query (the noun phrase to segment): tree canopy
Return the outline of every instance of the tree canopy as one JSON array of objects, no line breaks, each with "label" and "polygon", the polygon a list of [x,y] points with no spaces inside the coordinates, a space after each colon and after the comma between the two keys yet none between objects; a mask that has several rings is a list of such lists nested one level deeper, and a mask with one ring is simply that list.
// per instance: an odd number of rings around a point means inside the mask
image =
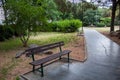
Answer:
[{"label": "tree canopy", "polygon": [[12,25],[15,29],[15,30],[20,37],[20,38],[24,45],[25,46],[27,45],[27,41],[28,41],[30,35],[30,31],[33,31],[37,29],[38,27],[39,25],[39,27],[45,24],[46,20],[45,14],[45,10],[43,9],[45,5],[44,4],[40,5],[38,4],[43,2],[41,1],[43,0],[38,0],[40,1],[36,2],[37,5],[36,6],[32,4],[32,0],[16,0],[18,1],[14,0],[7,0],[6,5],[7,3],[7,10],[9,14],[8,17],[9,25]]},{"label": "tree canopy", "polygon": [[[40,28],[44,28],[43,27],[48,25],[45,24],[49,24],[48,22],[61,20],[68,19],[77,19],[81,20],[85,24],[87,23],[88,25],[92,24],[96,24],[98,20],[99,23],[101,19],[106,22],[103,23],[109,22],[109,20],[111,20],[111,28],[110,30],[111,32],[114,31],[114,24],[115,14],[117,10],[117,16],[119,16],[118,11],[119,8],[116,6],[120,6],[120,0],[90,0],[90,2],[87,2],[87,0],[80,0],[80,2],[75,3],[74,0],[72,2],[69,0],[1,0],[2,2],[2,6],[4,10],[5,21],[5,25],[10,26],[11,26],[20,37],[20,38],[23,43],[25,47],[26,45],[30,35],[30,32],[36,31],[40,31]],[[106,6],[104,9],[106,8],[107,11],[103,10],[101,14],[99,11],[99,6],[101,7]],[[111,6],[112,4],[112,16],[111,16],[110,11],[111,13],[111,8],[109,9],[108,10],[108,6]],[[113,20],[109,19],[110,15],[112,19]],[[100,18],[101,16],[105,18]]]},{"label": "tree canopy", "polygon": [[91,0],[91,2],[95,2],[99,3],[104,6],[108,6],[108,5],[112,4],[112,12],[111,21],[111,25],[110,32],[112,33],[114,30],[114,24],[115,20],[116,10],[117,6],[120,6],[120,0]]}]

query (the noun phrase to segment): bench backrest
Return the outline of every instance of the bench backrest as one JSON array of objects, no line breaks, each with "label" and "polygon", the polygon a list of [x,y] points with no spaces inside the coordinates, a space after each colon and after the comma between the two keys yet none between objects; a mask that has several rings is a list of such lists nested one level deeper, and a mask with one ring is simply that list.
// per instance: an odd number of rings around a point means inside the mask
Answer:
[{"label": "bench backrest", "polygon": [[60,48],[60,52],[62,50],[61,47],[62,45],[63,47],[64,43],[63,41],[59,42],[54,43],[41,46],[33,48],[28,49],[24,52],[26,52],[26,56],[28,56],[36,54],[40,52],[41,52],[51,49],[58,47]]}]

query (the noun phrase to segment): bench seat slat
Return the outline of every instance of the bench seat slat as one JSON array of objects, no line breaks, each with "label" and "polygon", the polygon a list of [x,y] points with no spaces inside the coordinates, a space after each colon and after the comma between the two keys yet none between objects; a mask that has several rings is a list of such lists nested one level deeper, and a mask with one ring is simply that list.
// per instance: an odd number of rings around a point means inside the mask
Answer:
[{"label": "bench seat slat", "polygon": [[65,50],[59,53],[55,54],[54,54],[44,58],[31,62],[30,64],[36,66],[43,64],[47,62],[55,59],[58,58],[63,55],[67,54],[71,52],[70,50]]}]

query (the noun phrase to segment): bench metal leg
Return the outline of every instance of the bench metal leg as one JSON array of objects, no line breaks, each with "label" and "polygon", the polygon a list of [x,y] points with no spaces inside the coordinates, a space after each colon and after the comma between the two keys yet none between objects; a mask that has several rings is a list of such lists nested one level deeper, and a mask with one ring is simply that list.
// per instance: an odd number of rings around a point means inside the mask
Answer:
[{"label": "bench metal leg", "polygon": [[70,56],[68,52],[68,63],[70,62],[69,59],[70,61],[69,56]]},{"label": "bench metal leg", "polygon": [[33,64],[33,73],[35,70],[35,66]]},{"label": "bench metal leg", "polygon": [[43,77],[44,76],[43,65],[42,63],[41,65],[41,77]]},{"label": "bench metal leg", "polygon": [[61,56],[60,55],[59,60],[61,60]]}]

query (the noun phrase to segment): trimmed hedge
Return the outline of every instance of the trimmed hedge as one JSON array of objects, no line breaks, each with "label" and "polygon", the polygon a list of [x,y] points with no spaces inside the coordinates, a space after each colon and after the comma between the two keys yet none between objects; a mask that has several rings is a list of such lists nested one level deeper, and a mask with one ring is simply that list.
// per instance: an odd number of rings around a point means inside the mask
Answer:
[{"label": "trimmed hedge", "polygon": [[103,25],[103,23],[108,27],[110,27],[111,19],[110,17],[104,17],[106,18],[101,18],[101,22]]},{"label": "trimmed hedge", "polygon": [[82,22],[79,20],[62,20],[60,21],[56,21],[51,23],[52,25],[52,30],[58,32],[74,32],[79,28],[82,26]]},{"label": "trimmed hedge", "polygon": [[99,27],[104,27],[106,25],[103,23],[97,23],[96,26]]}]

